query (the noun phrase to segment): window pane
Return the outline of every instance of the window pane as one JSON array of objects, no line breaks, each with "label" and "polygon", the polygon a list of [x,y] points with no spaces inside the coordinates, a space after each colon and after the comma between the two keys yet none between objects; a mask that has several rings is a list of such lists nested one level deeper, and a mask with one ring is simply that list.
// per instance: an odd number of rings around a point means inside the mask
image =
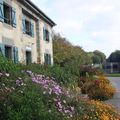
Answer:
[{"label": "window pane", "polygon": [[11,24],[11,7],[10,7],[5,4],[4,5],[4,22],[8,24]]}]

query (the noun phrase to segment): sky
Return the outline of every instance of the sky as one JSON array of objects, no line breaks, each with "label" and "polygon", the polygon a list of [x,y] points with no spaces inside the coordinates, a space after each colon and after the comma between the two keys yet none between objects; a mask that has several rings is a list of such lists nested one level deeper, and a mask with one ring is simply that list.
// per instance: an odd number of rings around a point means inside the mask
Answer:
[{"label": "sky", "polygon": [[84,50],[88,52],[89,51],[99,50],[105,53],[107,57],[114,51],[116,50],[120,50],[120,0],[30,0],[34,3],[48,16],[57,24],[54,28],[54,32],[55,31],[61,34],[62,36],[67,38],[73,45],[77,45],[81,46]]}]

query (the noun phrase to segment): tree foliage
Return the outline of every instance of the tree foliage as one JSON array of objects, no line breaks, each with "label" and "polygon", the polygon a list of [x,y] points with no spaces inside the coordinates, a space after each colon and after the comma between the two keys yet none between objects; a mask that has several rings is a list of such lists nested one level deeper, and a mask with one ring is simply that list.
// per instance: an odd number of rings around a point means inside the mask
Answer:
[{"label": "tree foliage", "polygon": [[91,58],[93,64],[99,64],[103,63],[103,62],[106,58],[105,54],[98,50],[94,50],[96,51],[90,52],[88,53]]},{"label": "tree foliage", "polygon": [[107,60],[107,61],[112,62],[120,62],[120,50],[116,50],[116,51],[111,53],[111,54]]},{"label": "tree foliage", "polygon": [[78,63],[79,62],[83,64],[87,64],[90,63],[90,59],[86,52],[79,46],[74,46],[69,42],[68,42],[66,38],[61,37],[61,35],[59,34],[55,34],[54,32],[53,41],[54,57],[54,62],[57,64],[63,65],[64,67],[64,65],[69,63],[73,63],[73,61]]},{"label": "tree foliage", "polygon": [[77,75],[79,73],[78,69],[80,66],[81,65],[86,64],[90,64],[91,62],[91,60],[87,53],[79,46],[75,46],[73,45],[69,42],[68,41],[66,38],[64,38],[59,34],[54,33],[53,39],[53,43],[54,59],[54,63],[57,64],[58,64],[63,67],[67,67],[73,71],[73,72],[75,71],[76,72],[78,71]]}]

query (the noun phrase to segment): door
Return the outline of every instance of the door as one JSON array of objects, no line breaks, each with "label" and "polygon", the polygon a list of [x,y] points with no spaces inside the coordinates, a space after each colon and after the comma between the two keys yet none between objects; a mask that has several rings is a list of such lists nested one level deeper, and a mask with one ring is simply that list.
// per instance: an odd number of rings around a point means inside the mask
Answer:
[{"label": "door", "polygon": [[12,60],[12,47],[6,46],[5,47],[5,57]]},{"label": "door", "polygon": [[26,51],[26,64],[30,64],[32,60],[31,57],[31,52],[30,51]]}]

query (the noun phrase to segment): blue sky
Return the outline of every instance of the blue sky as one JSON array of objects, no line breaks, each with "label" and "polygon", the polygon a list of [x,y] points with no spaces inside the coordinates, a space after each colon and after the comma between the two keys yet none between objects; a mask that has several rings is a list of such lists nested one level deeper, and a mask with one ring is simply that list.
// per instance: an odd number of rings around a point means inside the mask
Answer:
[{"label": "blue sky", "polygon": [[57,25],[54,29],[55,31],[60,33],[62,36],[67,38],[72,44],[81,46],[85,51],[93,51],[97,49],[103,52],[108,56],[109,56],[111,52],[115,51],[116,49],[120,50],[120,0],[30,0],[32,1],[44,12],[53,20],[54,20]]}]

